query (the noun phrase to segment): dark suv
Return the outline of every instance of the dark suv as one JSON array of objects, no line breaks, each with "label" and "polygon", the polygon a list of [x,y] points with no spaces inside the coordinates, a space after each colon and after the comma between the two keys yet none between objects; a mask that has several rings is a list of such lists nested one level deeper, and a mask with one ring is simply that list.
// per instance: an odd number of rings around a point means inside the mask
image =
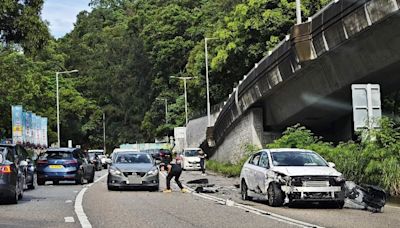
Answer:
[{"label": "dark suv", "polygon": [[90,183],[94,182],[95,169],[94,165],[90,163],[87,154],[83,153],[80,149],[76,148],[52,148],[54,149],[49,149],[38,159],[37,164],[37,181],[38,185],[44,185],[46,181],[53,181],[53,184],[57,184],[63,180],[72,180],[76,182],[76,184],[83,184],[85,179]]},{"label": "dark suv", "polygon": [[4,144],[0,144],[0,198],[9,202],[13,203],[17,203],[19,198],[20,200],[23,196],[23,193],[25,185],[25,170],[27,166],[27,162],[23,160],[22,150],[22,146],[18,145]]}]

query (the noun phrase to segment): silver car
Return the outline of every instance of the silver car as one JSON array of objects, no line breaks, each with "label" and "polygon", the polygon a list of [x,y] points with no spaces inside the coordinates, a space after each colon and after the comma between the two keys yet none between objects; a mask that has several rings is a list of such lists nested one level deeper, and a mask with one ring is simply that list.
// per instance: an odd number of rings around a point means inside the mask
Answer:
[{"label": "silver car", "polygon": [[109,190],[114,190],[122,188],[148,188],[154,191],[158,191],[159,187],[159,170],[153,158],[149,154],[140,152],[120,152],[116,153],[113,161],[110,167],[109,166],[107,185]]}]

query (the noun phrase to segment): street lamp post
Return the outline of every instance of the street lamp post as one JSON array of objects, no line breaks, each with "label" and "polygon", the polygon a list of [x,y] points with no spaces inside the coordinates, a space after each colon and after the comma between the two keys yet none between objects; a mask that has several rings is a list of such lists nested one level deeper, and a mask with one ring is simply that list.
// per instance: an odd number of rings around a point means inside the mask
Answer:
[{"label": "street lamp post", "polygon": [[105,112],[103,112],[103,148],[105,154],[106,152],[106,131],[105,116]]},{"label": "street lamp post", "polygon": [[60,147],[60,121],[59,98],[59,79],[58,79],[60,74],[66,74],[78,72],[78,70],[72,70],[70,71],[56,72],[56,93],[57,111],[57,133],[58,141],[57,146]]},{"label": "street lamp post", "polygon": [[186,120],[185,125],[186,126],[188,122],[188,117],[187,100],[187,90],[186,81],[191,79],[194,77],[182,77],[170,76],[171,78],[175,78],[180,79],[184,81],[184,89],[185,105],[185,116]]},{"label": "street lamp post", "polygon": [[208,127],[212,126],[211,125],[210,108],[210,103],[209,86],[208,68],[208,54],[207,41],[209,40],[213,40],[218,38],[207,38],[206,36],[205,41],[205,54],[206,72],[206,85],[207,103],[207,109]]},{"label": "street lamp post", "polygon": [[165,121],[167,125],[168,123],[168,107],[167,98],[156,98],[156,100],[165,101]]},{"label": "street lamp post", "polygon": [[302,23],[301,14],[301,0],[296,0],[296,12],[297,24],[301,24]]}]

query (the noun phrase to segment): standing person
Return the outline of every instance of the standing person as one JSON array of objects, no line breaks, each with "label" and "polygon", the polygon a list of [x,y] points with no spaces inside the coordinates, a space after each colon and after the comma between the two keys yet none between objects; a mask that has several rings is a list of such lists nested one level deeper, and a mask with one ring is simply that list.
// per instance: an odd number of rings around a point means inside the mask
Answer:
[{"label": "standing person", "polygon": [[167,193],[173,192],[172,191],[170,187],[170,182],[173,177],[175,177],[175,181],[181,190],[182,193],[190,192],[185,188],[184,188],[179,180],[180,174],[181,176],[182,171],[180,163],[181,160],[180,159],[176,159],[176,161],[177,162],[168,164],[167,167],[168,174],[166,178],[166,189],[162,192]]},{"label": "standing person", "polygon": [[199,151],[198,149],[198,156],[200,159],[200,166],[202,173],[203,176],[207,175],[205,173],[205,159],[207,156],[201,148]]}]

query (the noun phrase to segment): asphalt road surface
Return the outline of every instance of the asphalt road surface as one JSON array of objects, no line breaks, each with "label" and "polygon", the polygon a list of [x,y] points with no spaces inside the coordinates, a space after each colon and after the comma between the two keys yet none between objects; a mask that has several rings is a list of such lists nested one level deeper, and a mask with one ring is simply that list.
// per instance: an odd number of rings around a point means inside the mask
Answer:
[{"label": "asphalt road surface", "polygon": [[[106,178],[98,179],[108,172],[104,170],[96,173],[96,183],[88,185],[75,185],[66,181],[54,186],[49,182],[44,186],[39,186],[35,190],[25,191],[24,198],[16,205],[0,205],[0,227],[83,227],[134,227],[302,227],[306,226],[341,227],[396,227],[400,222],[400,208],[392,207],[385,207],[384,213],[373,214],[369,212],[349,209],[319,208],[314,207],[310,208],[273,208],[268,206],[262,201],[240,201],[237,189],[229,183],[233,180],[211,175],[206,177],[224,188],[219,193],[209,194],[182,193],[173,185],[173,193],[151,192],[145,190],[135,191],[107,191]],[[196,172],[185,172],[182,177],[184,182],[201,176]],[[160,191],[165,185],[165,178],[161,176]],[[82,201],[78,200],[82,196]]]}]

